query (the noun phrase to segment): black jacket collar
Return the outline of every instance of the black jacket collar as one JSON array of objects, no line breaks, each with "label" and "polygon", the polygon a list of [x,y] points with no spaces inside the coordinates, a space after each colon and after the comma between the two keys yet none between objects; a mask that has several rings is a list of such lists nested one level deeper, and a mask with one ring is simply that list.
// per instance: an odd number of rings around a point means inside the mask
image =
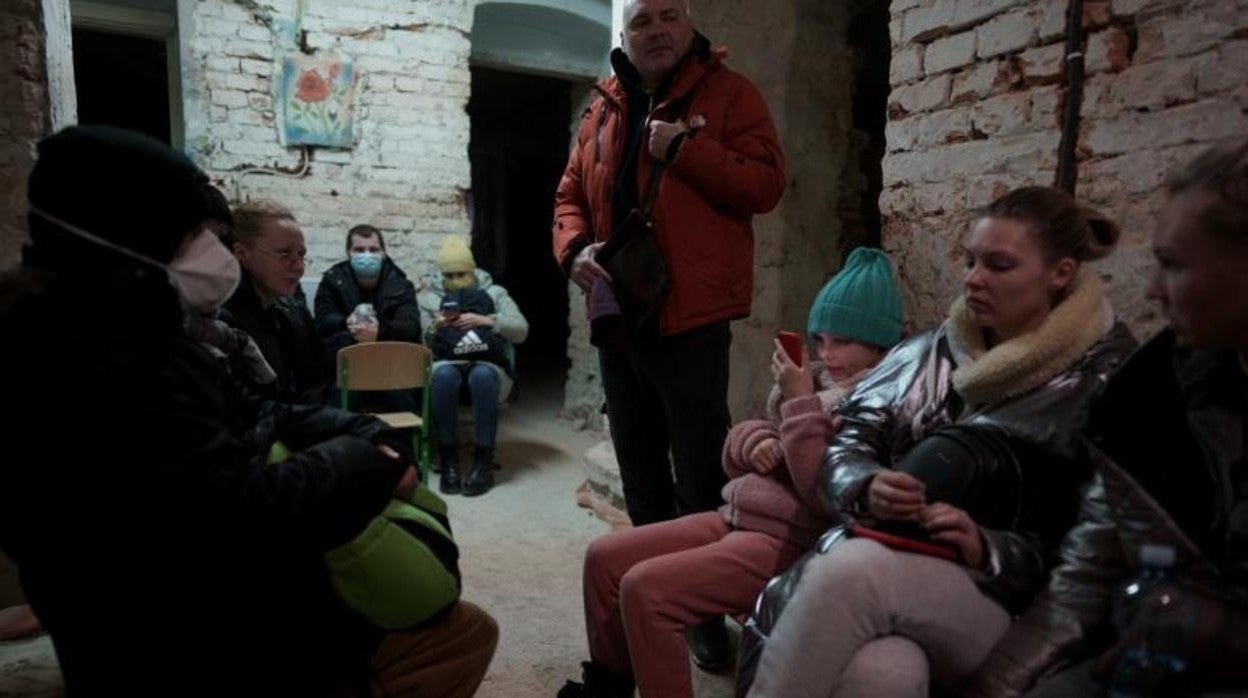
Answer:
[{"label": "black jacket collar", "polygon": [[[712,45],[709,39],[700,33],[695,31],[691,48],[681,62],[676,65],[664,80],[656,94],[662,96],[687,62],[691,60],[703,63],[713,57]],[[643,92],[641,75],[621,48],[616,48],[611,53],[610,60],[614,71],[621,84],[626,90],[634,92]]]}]

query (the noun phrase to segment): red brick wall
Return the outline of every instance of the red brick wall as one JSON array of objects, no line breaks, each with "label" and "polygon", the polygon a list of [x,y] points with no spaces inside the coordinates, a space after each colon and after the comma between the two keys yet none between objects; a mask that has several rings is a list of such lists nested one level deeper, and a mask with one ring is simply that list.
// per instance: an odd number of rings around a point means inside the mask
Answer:
[{"label": "red brick wall", "polygon": [[[961,258],[958,248],[974,209],[1016,185],[1054,182],[1063,103],[1065,0],[894,0],[891,5],[894,48],[888,154],[884,162],[886,190],[880,203],[886,217],[885,244],[898,258],[911,307],[920,327],[938,323],[961,284]],[[1084,19],[1089,32],[1082,126],[1079,144],[1079,197],[1114,217],[1125,227],[1122,247],[1099,267],[1112,280],[1113,298],[1120,315],[1142,334],[1153,331],[1160,321],[1142,294],[1152,267],[1146,239],[1163,198],[1162,183],[1167,172],[1208,145],[1248,133],[1248,6],[1241,0],[1087,0]]]},{"label": "red brick wall", "polygon": [[5,0],[0,6],[0,269],[7,269],[18,261],[21,246],[26,237],[26,179],[33,164],[35,143],[49,130],[48,96],[41,3],[37,0]]}]

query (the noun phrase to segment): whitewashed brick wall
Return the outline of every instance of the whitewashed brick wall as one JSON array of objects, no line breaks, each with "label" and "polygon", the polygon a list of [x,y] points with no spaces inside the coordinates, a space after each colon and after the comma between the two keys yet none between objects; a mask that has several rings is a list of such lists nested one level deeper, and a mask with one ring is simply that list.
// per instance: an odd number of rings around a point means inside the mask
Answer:
[{"label": "whitewashed brick wall", "polygon": [[237,3],[224,0],[199,0],[183,15],[184,73],[188,150],[230,196],[274,198],[292,208],[303,226],[309,244],[309,277],[318,277],[329,265],[343,259],[345,231],[354,224],[369,223],[383,230],[391,254],[408,273],[420,279],[432,270],[432,258],[443,234],[470,232],[463,194],[472,186],[467,154],[470,125],[465,109],[470,93],[470,36],[475,0],[307,0],[301,26],[313,54],[335,53],[353,61],[359,78],[355,100],[356,147],[352,150],[313,148],[308,174],[300,179],[250,174],[239,179],[239,172],[256,166],[298,170],[300,150],[279,145],[275,85],[282,55],[297,53],[295,0]]},{"label": "whitewashed brick wall", "polygon": [[[975,209],[1016,185],[1054,182],[1064,91],[1065,0],[894,0],[891,5],[894,48],[884,194],[880,204],[886,219],[885,244],[899,262],[911,310],[920,328],[940,321],[960,286],[962,271],[959,246]],[[1162,186],[1166,173],[1210,144],[1248,135],[1248,3],[1238,0],[1103,0],[1085,2],[1088,68],[1079,145],[1079,197],[1117,219],[1125,227],[1122,247],[1100,267],[1112,281],[1113,299],[1120,314],[1141,336],[1159,327],[1160,319],[1143,295],[1152,267],[1146,239],[1164,196]]]}]

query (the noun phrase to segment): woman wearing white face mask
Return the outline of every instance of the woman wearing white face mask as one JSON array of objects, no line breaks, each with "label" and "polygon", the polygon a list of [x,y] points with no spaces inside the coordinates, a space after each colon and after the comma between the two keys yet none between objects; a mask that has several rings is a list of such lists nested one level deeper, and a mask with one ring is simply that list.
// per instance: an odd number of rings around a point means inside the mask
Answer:
[{"label": "woman wearing white face mask", "polygon": [[[233,375],[245,384],[268,386],[276,381],[277,375],[254,339],[244,331],[231,327],[219,318],[216,306],[209,312],[187,311],[186,325],[187,333],[222,362]],[[205,188],[208,210],[205,224],[219,239],[227,239],[233,224],[233,218],[228,201],[218,189],[210,186]]]},{"label": "woman wearing white face mask", "polygon": [[[360,534],[394,495],[410,491],[415,479],[408,437],[373,418],[330,409],[262,403],[246,398],[223,368],[184,329],[186,314],[212,312],[239,284],[238,264],[204,223],[206,177],[186,157],[143,135],[104,127],[74,127],[42,141],[30,184],[30,238],[20,268],[0,278],[0,362],[10,369],[5,391],[20,407],[5,422],[11,457],[0,470],[0,547],[17,564],[29,602],[54,641],[69,694],[162,693],[181,695],[367,695],[369,683],[393,688],[395,667],[438,665],[358,618],[334,593],[323,554]],[[484,672],[496,631],[488,615],[460,603],[442,623],[421,633],[446,632],[438,648],[472,637],[453,674],[463,691],[429,690],[438,695],[469,695]],[[279,438],[293,453],[270,466],[265,458]],[[150,664],[136,677],[131,648],[140,643]]]}]

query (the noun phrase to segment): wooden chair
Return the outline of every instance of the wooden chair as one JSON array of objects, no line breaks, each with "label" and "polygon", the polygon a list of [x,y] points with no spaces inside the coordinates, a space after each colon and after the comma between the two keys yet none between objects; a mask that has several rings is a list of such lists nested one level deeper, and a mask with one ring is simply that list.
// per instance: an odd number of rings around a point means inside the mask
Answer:
[{"label": "wooden chair", "polygon": [[422,388],[422,412],[418,415],[410,412],[382,413],[374,415],[395,429],[410,429],[413,433],[413,446],[419,465],[422,482],[428,482],[431,456],[430,442],[432,435],[429,431],[430,392],[427,388],[432,360],[431,351],[423,345],[404,342],[368,342],[345,347],[337,352],[337,379],[342,409],[348,409],[349,393],[356,391],[384,391]]}]

